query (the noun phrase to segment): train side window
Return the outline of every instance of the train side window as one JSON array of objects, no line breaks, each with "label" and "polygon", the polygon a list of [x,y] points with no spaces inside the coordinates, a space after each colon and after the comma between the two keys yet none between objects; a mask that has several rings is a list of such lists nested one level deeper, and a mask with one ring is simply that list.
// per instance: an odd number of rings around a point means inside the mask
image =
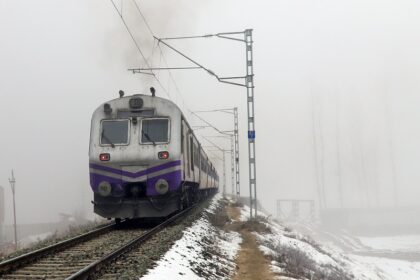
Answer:
[{"label": "train side window", "polygon": [[193,139],[191,135],[190,138],[190,153],[191,169],[194,170],[194,150]]},{"label": "train side window", "polygon": [[194,163],[198,168],[200,165],[200,159],[199,154],[198,150],[199,151],[196,145],[194,143]]},{"label": "train side window", "polygon": [[160,118],[156,119],[142,119],[141,136],[141,143],[145,144],[154,143],[165,143],[169,142],[169,119]]},{"label": "train side window", "polygon": [[182,121],[181,126],[181,154],[184,154],[184,125]]},{"label": "train side window", "polygon": [[120,120],[104,120],[101,122],[100,143],[102,145],[125,145],[129,144],[129,120],[125,119]]}]

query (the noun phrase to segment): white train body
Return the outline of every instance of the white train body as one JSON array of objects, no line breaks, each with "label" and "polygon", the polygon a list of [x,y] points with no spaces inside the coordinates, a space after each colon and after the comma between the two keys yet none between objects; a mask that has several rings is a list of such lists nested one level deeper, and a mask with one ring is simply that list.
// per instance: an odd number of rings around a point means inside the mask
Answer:
[{"label": "white train body", "polygon": [[105,103],[95,110],[92,117],[89,153],[90,181],[91,187],[94,193],[94,212],[102,216],[109,218],[164,217],[197,200],[202,196],[218,190],[218,176],[214,167],[204,152],[179,108],[171,101],[158,97],[142,95],[134,95],[116,99]]}]

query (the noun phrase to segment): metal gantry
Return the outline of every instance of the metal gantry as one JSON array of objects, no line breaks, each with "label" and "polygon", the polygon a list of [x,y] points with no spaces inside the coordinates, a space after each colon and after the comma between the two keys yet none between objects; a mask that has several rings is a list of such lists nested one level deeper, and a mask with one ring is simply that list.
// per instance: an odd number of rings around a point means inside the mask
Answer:
[{"label": "metal gantry", "polygon": [[[232,154],[235,152],[232,150],[228,150],[224,149],[209,139],[211,137],[220,137],[227,138],[230,136],[202,136],[207,142],[211,144],[210,148],[211,147],[218,149],[216,150],[222,152],[223,156],[222,160],[223,162],[223,190],[222,188],[223,197],[227,196],[226,195],[226,159],[225,155],[226,153],[230,153]],[[209,148],[210,147],[204,146],[201,147],[205,148]]]},{"label": "metal gantry", "polygon": [[[245,87],[247,91],[247,115],[248,131],[249,179],[250,201],[250,218],[257,215],[257,196],[256,163],[255,123],[254,82],[253,55],[253,48],[252,29],[246,29],[245,31],[235,32],[227,32],[195,36],[172,37],[164,38],[158,38],[154,36],[156,40],[186,59],[195,65],[197,67],[165,67],[153,68],[153,70],[175,70],[198,69],[203,69],[209,74],[213,76],[220,82],[238,86]],[[199,38],[209,38],[211,37],[215,37],[242,42],[245,43],[246,57],[246,76],[241,76],[221,77],[211,70],[207,68],[167,43],[168,40],[190,39]],[[148,66],[147,68],[127,69],[135,73],[146,73],[143,71],[152,71],[152,68]],[[244,82],[238,82],[238,80],[242,80]],[[239,36],[244,36],[241,38],[237,37]]]},{"label": "metal gantry", "polygon": [[231,144],[231,148],[230,150],[226,150],[221,148],[217,146],[212,142],[211,142],[213,146],[211,147],[216,147],[219,151],[223,152],[223,175],[224,179],[223,196],[225,196],[226,192],[226,171],[225,173],[226,168],[225,159],[226,161],[225,154],[228,151],[231,155],[231,194],[233,198],[234,196],[234,188],[235,184],[234,177],[234,167],[235,169],[234,160],[234,148],[233,141],[234,135],[229,135],[231,136],[202,136],[207,139],[206,140],[210,141],[209,140],[208,138],[212,137],[217,138],[223,138],[230,139]]},{"label": "metal gantry", "polygon": [[[231,157],[231,179],[232,187],[231,191],[232,197],[236,195],[237,200],[240,195],[240,169],[239,146],[239,131],[238,108],[236,107],[232,108],[224,109],[217,109],[211,110],[190,112],[192,113],[204,122],[206,123],[206,126],[199,126],[196,128],[204,128],[211,127],[219,133],[225,135],[231,136],[231,148],[232,152]],[[208,122],[196,114],[201,113],[213,113],[216,112],[221,112],[231,114],[233,115],[233,131],[222,131],[212,125]]]}]

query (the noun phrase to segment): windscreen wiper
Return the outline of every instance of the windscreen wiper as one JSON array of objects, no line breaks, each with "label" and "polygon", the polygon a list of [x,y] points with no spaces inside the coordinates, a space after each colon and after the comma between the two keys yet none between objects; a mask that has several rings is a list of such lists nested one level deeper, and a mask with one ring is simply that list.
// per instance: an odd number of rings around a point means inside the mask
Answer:
[{"label": "windscreen wiper", "polygon": [[102,132],[101,136],[107,141],[109,142],[112,148],[115,148],[115,144],[109,139],[105,133],[105,129],[103,129]]},{"label": "windscreen wiper", "polygon": [[155,140],[154,142],[146,132],[142,130],[142,134],[146,137],[148,141],[152,142],[154,146],[156,145]]}]

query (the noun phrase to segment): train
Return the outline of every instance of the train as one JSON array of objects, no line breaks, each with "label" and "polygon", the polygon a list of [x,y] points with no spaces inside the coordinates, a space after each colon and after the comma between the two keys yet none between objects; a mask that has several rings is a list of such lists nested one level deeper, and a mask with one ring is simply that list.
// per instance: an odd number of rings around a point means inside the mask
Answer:
[{"label": "train", "polygon": [[89,162],[90,184],[93,194],[94,213],[105,218],[112,219],[119,223],[122,219],[147,218],[163,218],[188,207],[206,197],[218,192],[219,186],[219,177],[214,165],[205,152],[184,115],[178,106],[170,100],[156,96],[154,88],[150,88],[151,94],[138,94],[127,96],[121,90],[119,98],[102,103],[93,113],[91,121],[89,152]]}]

